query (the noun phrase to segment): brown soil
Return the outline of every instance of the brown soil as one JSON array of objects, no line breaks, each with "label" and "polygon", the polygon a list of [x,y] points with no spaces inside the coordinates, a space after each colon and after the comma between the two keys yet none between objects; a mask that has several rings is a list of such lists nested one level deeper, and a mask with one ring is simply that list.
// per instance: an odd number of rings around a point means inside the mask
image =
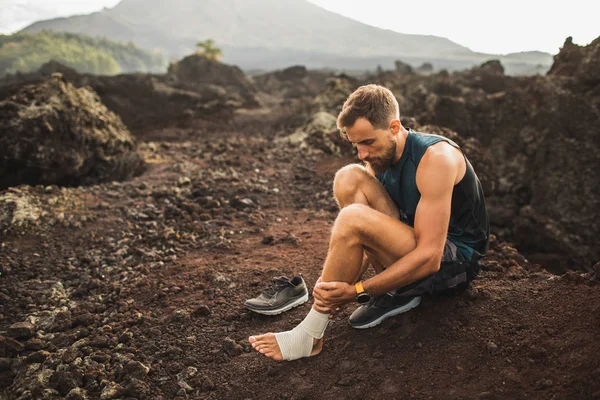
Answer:
[{"label": "brown soil", "polygon": [[[326,254],[330,229],[337,213],[329,190],[335,170],[351,160],[334,158],[318,153],[303,153],[265,138],[220,137],[216,135],[182,143],[157,143],[144,149],[152,165],[145,174],[127,182],[64,190],[80,204],[64,210],[64,222],[40,226],[23,235],[7,234],[1,238],[0,262],[9,272],[0,279],[0,335],[7,335],[10,325],[65,305],[71,322],[42,331],[37,327],[38,338],[18,339],[26,347],[13,350],[0,340],[0,364],[0,398],[76,398],[82,387],[89,398],[208,399],[341,399],[345,398],[484,399],[600,399],[600,292],[597,275],[572,272],[558,278],[527,262],[505,243],[494,242],[481,275],[465,293],[426,298],[419,307],[369,330],[354,330],[346,323],[354,304],[337,316],[327,329],[323,352],[316,357],[290,362],[275,362],[255,353],[247,343],[248,335],[292,329],[305,315],[313,301],[279,316],[267,317],[244,310],[243,299],[256,296],[274,276],[302,273],[310,287],[315,283]],[[34,188],[41,199],[49,199],[59,188]],[[65,297],[56,297],[56,281],[65,287]],[[150,368],[148,373],[141,372],[136,361]],[[46,380],[37,378],[48,369]]]}]

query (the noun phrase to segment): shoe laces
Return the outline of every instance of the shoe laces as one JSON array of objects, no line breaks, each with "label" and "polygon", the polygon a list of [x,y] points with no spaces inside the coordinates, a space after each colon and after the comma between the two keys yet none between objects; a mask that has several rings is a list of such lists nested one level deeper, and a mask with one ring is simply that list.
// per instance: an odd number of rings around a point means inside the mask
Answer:
[{"label": "shoe laces", "polygon": [[272,296],[274,295],[280,290],[285,287],[289,284],[289,279],[285,277],[277,277],[272,279],[272,282],[270,286],[265,289],[264,289],[262,293],[268,296]]}]

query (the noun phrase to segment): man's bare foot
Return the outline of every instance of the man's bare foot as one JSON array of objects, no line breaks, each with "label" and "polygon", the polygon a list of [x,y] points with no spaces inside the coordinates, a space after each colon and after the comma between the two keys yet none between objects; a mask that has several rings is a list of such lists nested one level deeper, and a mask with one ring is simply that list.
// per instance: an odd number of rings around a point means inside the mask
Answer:
[{"label": "man's bare foot", "polygon": [[[278,361],[284,360],[274,333],[266,333],[266,334],[249,337],[249,341],[253,348],[260,353],[268,357]],[[310,356],[318,355],[322,350],[324,340],[322,339],[313,339],[313,349]]]}]

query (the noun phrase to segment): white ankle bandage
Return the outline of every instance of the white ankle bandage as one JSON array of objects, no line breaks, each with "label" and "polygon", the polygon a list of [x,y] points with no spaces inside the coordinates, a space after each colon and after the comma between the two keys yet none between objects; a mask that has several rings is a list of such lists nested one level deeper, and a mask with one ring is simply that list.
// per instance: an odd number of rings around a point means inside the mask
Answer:
[{"label": "white ankle bandage", "polygon": [[304,320],[296,327],[290,331],[276,333],[275,336],[282,354],[283,360],[293,360],[310,356],[312,352],[314,339],[321,339],[329,322],[329,314],[323,314],[312,309]]}]

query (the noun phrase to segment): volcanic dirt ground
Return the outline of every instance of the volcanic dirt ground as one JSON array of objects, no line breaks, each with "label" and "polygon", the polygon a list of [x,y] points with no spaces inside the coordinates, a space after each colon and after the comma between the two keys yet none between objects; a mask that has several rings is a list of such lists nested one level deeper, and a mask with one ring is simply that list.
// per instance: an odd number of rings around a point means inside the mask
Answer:
[{"label": "volcanic dirt ground", "polygon": [[558,277],[526,261],[514,248],[494,240],[479,277],[466,292],[445,296],[426,297],[418,308],[366,330],[353,330],[346,320],[356,306],[352,304],[335,317],[327,330],[321,355],[292,362],[275,362],[253,351],[247,340],[250,335],[291,329],[304,318],[313,301],[278,316],[261,316],[245,310],[243,300],[258,295],[276,276],[302,273],[311,289],[315,283],[327,252],[329,234],[337,213],[330,188],[336,169],[354,160],[297,148],[260,135],[181,132],[182,141],[141,143],[149,167],[145,173],[129,181],[74,188],[30,187],[29,193],[50,208],[49,215],[25,233],[3,235],[0,261],[8,272],[0,280],[0,335],[7,335],[12,324],[30,320],[37,332],[17,339],[19,344],[4,338],[0,374],[0,398],[137,398],[160,399],[338,399],[350,398],[479,399],[600,399],[600,288],[597,274],[570,273]]}]

